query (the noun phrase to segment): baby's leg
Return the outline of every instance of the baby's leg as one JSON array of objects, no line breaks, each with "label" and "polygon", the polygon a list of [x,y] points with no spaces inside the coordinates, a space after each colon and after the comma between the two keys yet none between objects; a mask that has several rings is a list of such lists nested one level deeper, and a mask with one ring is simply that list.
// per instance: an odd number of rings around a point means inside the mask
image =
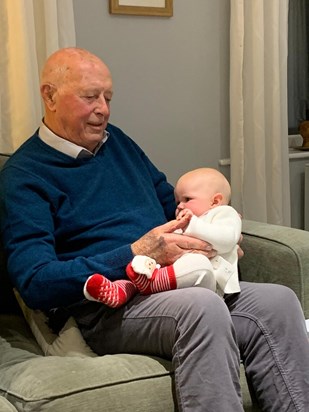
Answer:
[{"label": "baby's leg", "polygon": [[[134,260],[130,263],[129,263],[126,269],[126,273],[129,278],[135,285],[138,289],[141,294],[146,295],[165,291],[169,290],[176,289],[177,286],[176,281],[174,270],[172,265],[157,269],[153,271],[151,278],[148,278],[147,275],[139,273],[137,269],[134,264]],[[134,265],[135,269],[132,269]]]},{"label": "baby's leg", "polygon": [[84,295],[88,300],[100,302],[110,307],[114,308],[118,308],[124,304],[132,297],[137,293],[137,289],[131,281],[122,279],[123,280],[117,280],[112,282],[105,277],[99,274],[94,274],[88,278],[84,286]]},{"label": "baby's leg", "polygon": [[190,253],[184,255],[180,258],[172,265],[157,269],[154,271],[150,280],[145,274],[140,274],[134,264],[134,260],[128,265],[126,270],[129,278],[137,287],[141,294],[146,295],[160,292],[168,290],[197,286],[205,287],[214,291],[216,290],[216,283],[212,271],[212,266],[208,258],[203,255]]},{"label": "baby's leg", "polygon": [[175,273],[177,284],[177,289],[195,286],[203,287],[211,290],[216,292],[216,281],[213,272],[213,268],[211,264],[209,259],[205,256],[201,254],[191,253],[187,253],[179,258],[173,265]]}]

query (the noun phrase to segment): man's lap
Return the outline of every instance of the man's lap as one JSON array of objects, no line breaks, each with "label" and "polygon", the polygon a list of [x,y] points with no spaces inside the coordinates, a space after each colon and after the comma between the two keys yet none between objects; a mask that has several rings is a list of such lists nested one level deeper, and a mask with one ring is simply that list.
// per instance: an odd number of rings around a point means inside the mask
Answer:
[{"label": "man's lap", "polygon": [[[260,323],[272,325],[272,319],[277,316],[279,309],[278,305],[290,305],[294,308],[299,303],[291,290],[283,286],[278,285],[241,282],[241,292],[227,298],[225,302],[213,292],[199,287],[184,289],[178,289],[146,296],[138,295],[124,306],[118,309],[113,309],[95,304],[94,308],[97,312],[79,316],[77,320],[88,343],[95,351],[102,354],[119,352],[148,353],[162,355],[170,357],[176,337],[178,320],[183,316],[195,318],[203,313],[207,313],[210,325],[217,325],[221,318],[228,323],[237,323],[238,319],[249,318],[254,322],[257,318]],[[238,344],[244,344],[250,338],[245,332],[242,336],[237,336]],[[284,294],[290,297],[287,304]],[[84,319],[89,319],[88,326]],[[157,348],[159,340],[161,347]]]},{"label": "man's lap", "polygon": [[82,328],[82,332],[89,345],[97,352],[101,354],[122,352],[156,354],[170,358],[176,338],[178,323],[184,317],[188,324],[207,312],[210,323],[216,322],[221,318],[231,324],[229,312],[223,300],[213,292],[206,289],[195,287],[196,288],[178,289],[146,296],[137,295],[127,304],[123,308],[103,311],[95,326],[91,328]]}]

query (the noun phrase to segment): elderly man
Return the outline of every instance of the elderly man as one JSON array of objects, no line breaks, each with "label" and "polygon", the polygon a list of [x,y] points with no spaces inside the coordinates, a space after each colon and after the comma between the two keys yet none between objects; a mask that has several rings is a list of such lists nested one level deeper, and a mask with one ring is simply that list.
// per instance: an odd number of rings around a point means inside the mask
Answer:
[{"label": "elderly man", "polygon": [[110,71],[98,57],[82,49],[68,48],[57,51],[47,60],[42,74],[41,92],[45,107],[45,115],[38,131],[20,147],[7,163],[1,175],[1,206],[3,210],[1,225],[11,279],[25,301],[30,307],[49,311],[50,316],[62,310],[75,317],[88,344],[99,354],[126,352],[156,355],[172,359],[175,375],[175,390],[179,411],[237,412],[243,410],[239,382],[239,353],[243,360],[247,376],[264,411],[309,411],[309,348],[302,312],[295,294],[285,286],[241,283],[241,292],[223,300],[210,290],[202,288],[177,289],[148,296],[137,295],[127,304],[117,309],[83,299],[83,284],[92,273],[101,273],[113,280],[125,278],[125,268],[135,255],[148,255],[162,265],[171,264],[188,251],[202,253],[211,258],[215,253],[207,242],[173,233],[178,227],[172,219],[176,208],[172,187],[139,147],[119,129],[108,122],[113,91]]}]

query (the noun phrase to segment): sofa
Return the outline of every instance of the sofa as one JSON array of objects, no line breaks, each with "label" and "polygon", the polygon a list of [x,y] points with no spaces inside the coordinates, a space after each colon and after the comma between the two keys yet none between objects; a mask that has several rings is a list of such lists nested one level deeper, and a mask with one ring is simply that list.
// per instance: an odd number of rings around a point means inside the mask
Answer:
[{"label": "sofa", "polygon": [[[49,330],[40,311],[32,311],[24,305],[18,294],[13,291],[7,276],[3,250],[0,246],[0,411],[68,412],[72,411],[85,412],[162,412],[177,411],[173,387],[173,371],[169,360],[152,356],[121,354],[98,356],[91,351],[83,340],[73,319],[69,320],[58,336]],[[309,315],[309,232],[284,227],[243,220],[243,247],[245,254],[240,261],[240,275],[243,280],[259,282],[273,282],[287,285],[296,292],[307,319]],[[245,412],[261,411],[248,387],[243,367],[241,366],[241,382]],[[43,345],[41,338],[43,334],[45,340]],[[37,327],[40,319],[41,329]]]}]

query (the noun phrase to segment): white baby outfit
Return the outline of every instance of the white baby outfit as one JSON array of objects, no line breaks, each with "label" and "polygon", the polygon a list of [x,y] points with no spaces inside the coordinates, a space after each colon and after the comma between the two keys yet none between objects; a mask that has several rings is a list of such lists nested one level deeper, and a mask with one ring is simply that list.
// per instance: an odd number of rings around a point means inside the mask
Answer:
[{"label": "white baby outfit", "polygon": [[[241,218],[235,209],[230,206],[224,205],[211,209],[203,215],[199,217],[193,216],[190,221],[188,227],[184,230],[183,234],[204,240],[211,244],[218,254],[214,258],[210,259],[214,277],[217,284],[217,290],[219,294],[228,294],[240,292],[237,262],[238,262],[237,245],[241,235]],[[202,281],[200,286],[203,286]]]}]

